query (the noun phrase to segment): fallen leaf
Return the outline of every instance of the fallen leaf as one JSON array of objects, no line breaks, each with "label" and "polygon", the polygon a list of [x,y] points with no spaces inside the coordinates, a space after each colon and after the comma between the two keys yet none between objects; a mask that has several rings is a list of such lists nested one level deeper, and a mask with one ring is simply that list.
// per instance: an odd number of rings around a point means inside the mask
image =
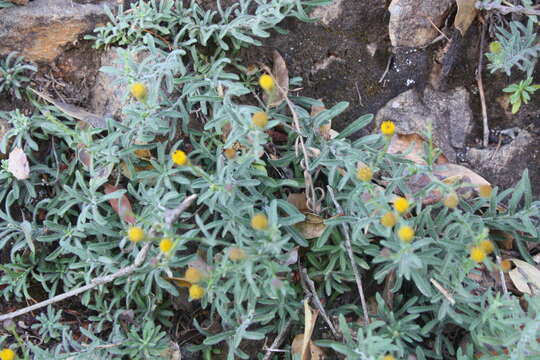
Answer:
[{"label": "fallen leaf", "polygon": [[466,32],[476,17],[478,10],[475,6],[476,0],[456,0],[457,5],[458,9],[454,22],[454,27],[459,30],[462,36],[464,36]]},{"label": "fallen leaf", "polygon": [[540,270],[536,267],[524,261],[517,259],[510,259],[517,267],[509,272],[509,276],[517,289],[522,292],[531,295],[540,293]]},{"label": "fallen leaf", "polygon": [[[114,211],[126,222],[130,224],[135,224],[136,220],[133,213],[130,201],[124,193],[120,198],[114,199],[110,199],[109,202]],[[104,193],[108,194],[116,191],[120,189],[110,184],[104,184]]]},{"label": "fallen leaf", "polygon": [[83,144],[77,144],[77,156],[83,167],[86,171],[90,171],[90,170],[92,166],[92,158],[90,154],[86,149],[86,146]]},{"label": "fallen leaf", "polygon": [[459,180],[459,181],[470,184],[475,186],[484,185],[490,185],[490,183],[482,177],[471,170],[461,165],[453,164],[447,163],[449,164],[438,165],[434,166],[433,173],[437,176],[444,180],[450,178],[455,182]]},{"label": "fallen leaf", "polygon": [[309,213],[305,213],[306,219],[305,221],[298,223],[294,225],[299,232],[303,235],[305,239],[310,239],[317,238],[322,235],[322,234],[326,228],[323,218],[315,214]]},{"label": "fallen leaf", "polygon": [[298,252],[299,248],[297,245],[296,247],[289,251],[286,255],[288,255],[286,260],[282,262],[280,262],[284,265],[290,265],[295,264],[298,260]]},{"label": "fallen leaf", "polygon": [[[393,136],[387,152],[393,154],[407,154],[403,157],[421,165],[426,165],[427,163],[424,159],[427,157],[424,149],[425,140],[419,134],[398,134]],[[447,158],[441,154],[436,160],[436,164],[444,164],[448,163]]]},{"label": "fallen leaf", "polygon": [[291,351],[293,355],[300,354],[300,360],[311,360],[311,343],[312,345],[311,336],[318,316],[319,310],[313,311],[310,307],[307,300],[304,300],[304,308],[305,316],[304,333],[296,335],[294,339],[291,347]]},{"label": "fallen leaf", "polygon": [[292,193],[288,195],[287,200],[290,204],[294,205],[300,212],[307,212],[309,209],[307,205],[307,198],[305,192],[301,192],[303,193]]},{"label": "fallen leaf", "polygon": [[8,160],[8,167],[7,169],[16,179],[21,180],[28,179],[30,171],[28,160],[26,155],[21,148],[16,147],[15,149],[10,152]]},{"label": "fallen leaf", "polygon": [[287,67],[285,62],[283,58],[278,51],[274,50],[273,55],[273,59],[274,63],[272,71],[272,76],[276,84],[273,91],[269,94],[265,100],[269,107],[275,107],[280,105],[285,99],[288,93],[289,89],[289,76]]}]

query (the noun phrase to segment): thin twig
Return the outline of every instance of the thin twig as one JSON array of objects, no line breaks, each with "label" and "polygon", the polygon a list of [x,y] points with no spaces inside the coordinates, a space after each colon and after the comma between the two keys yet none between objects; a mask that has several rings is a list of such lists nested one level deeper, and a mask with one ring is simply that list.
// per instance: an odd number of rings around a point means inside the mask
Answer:
[{"label": "thin twig", "polygon": [[447,35],[442,32],[433,22],[428,16],[427,18],[431,24],[440,34],[441,35],[445,38],[446,38],[447,41],[451,41],[447,36]]},{"label": "thin twig", "polygon": [[511,13],[516,13],[531,16],[540,15],[540,10],[531,9],[520,6],[509,6],[499,5],[491,3],[485,4],[479,1],[475,5],[477,9],[482,10],[490,11],[491,10],[498,10],[501,14],[505,15]]},{"label": "thin twig", "polygon": [[[97,287],[113,281],[118,278],[129,275],[138,269],[145,260],[148,252],[152,243],[148,241],[141,249],[134,260],[133,264],[123,268],[112,274],[92,279],[89,284],[53,297],[49,299],[7,314],[0,315],[0,322],[14,318],[27,313],[66,299],[77,295]],[[180,206],[184,212],[198,196],[196,195],[191,195],[185,199]],[[177,216],[181,215],[180,211]]]},{"label": "thin twig", "polygon": [[481,102],[483,125],[483,146],[486,147],[488,146],[489,138],[489,128],[488,121],[486,104],[484,91],[482,79],[483,57],[483,53],[485,40],[486,22],[484,21],[482,25],[481,34],[481,38],[479,56],[479,60],[477,70],[476,78],[479,90],[480,98]]},{"label": "thin twig", "polygon": [[313,281],[309,277],[305,268],[300,267],[302,277],[309,287],[310,292],[316,305],[324,319],[328,325],[333,334],[335,338],[340,338],[334,326],[326,312],[318,295]]},{"label": "thin twig", "polygon": [[[364,320],[366,325],[370,323],[367,306],[363,289],[362,279],[355,260],[354,255],[352,248],[352,243],[349,234],[348,228],[346,224],[342,223],[341,226],[346,240],[345,245],[351,264],[355,278],[357,287],[361,301],[363,313],[364,313]],[[327,188],[330,195],[334,203],[336,208],[340,214],[344,214],[343,209],[337,201],[334,195],[332,188],[328,184]]]},{"label": "thin twig", "polygon": [[386,67],[383,73],[378,82],[378,83],[382,83],[384,79],[389,71],[391,64],[391,63],[393,59],[393,55],[390,55],[388,59]]},{"label": "thin twig", "polygon": [[271,357],[273,353],[274,352],[280,347],[284,340],[284,338],[292,322],[292,319],[289,319],[284,326],[280,331],[275,339],[269,348],[266,349],[266,352],[264,357],[263,360],[270,360]]},{"label": "thin twig", "polygon": [[496,258],[497,263],[499,266],[499,273],[503,289],[504,294],[507,294],[508,292],[507,285],[506,285],[504,273],[501,266],[501,259],[499,255],[497,255]]},{"label": "thin twig", "polygon": [[455,301],[454,299],[446,289],[438,282],[435,279],[431,278],[430,277],[430,281],[436,288],[451,304],[451,305],[455,305]]}]

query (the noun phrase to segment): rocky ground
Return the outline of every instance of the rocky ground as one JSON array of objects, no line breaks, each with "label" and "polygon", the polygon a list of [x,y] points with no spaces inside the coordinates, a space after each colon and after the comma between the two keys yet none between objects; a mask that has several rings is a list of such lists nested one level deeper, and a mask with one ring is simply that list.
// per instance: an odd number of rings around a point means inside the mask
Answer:
[{"label": "rocky ground", "polygon": [[[482,113],[478,86],[475,77],[478,65],[481,24],[476,19],[462,38],[452,24],[457,9],[453,0],[393,0],[390,5],[380,0],[335,0],[333,5],[318,9],[314,13],[320,20],[311,24],[288,19],[283,25],[289,34],[275,34],[260,47],[242,50],[241,57],[249,64],[267,60],[273,48],[279,50],[287,62],[291,76],[299,76],[304,79],[303,88],[298,90],[299,94],[323,99],[328,107],[342,100],[350,103],[349,109],[333,126],[338,130],[365,113],[374,113],[378,122],[388,118],[398,123],[398,132],[405,134],[422,134],[427,124],[432,123],[436,144],[451,162],[462,163],[496,185],[507,187],[518,181],[524,169],[528,168],[535,193],[540,195],[540,97],[536,97],[516,115],[510,114],[508,100],[500,90],[515,80],[502,74],[482,73],[490,132],[488,147],[482,146]],[[24,5],[1,10],[0,25],[0,54],[17,51],[40,66],[34,80],[40,89],[68,103],[82,107],[101,115],[113,114],[121,104],[115,101],[115,90],[109,78],[98,75],[100,66],[111,64],[115,51],[93,50],[89,41],[83,39],[94,27],[107,21],[103,7],[107,5],[114,8],[119,3],[111,0],[76,1],[64,0],[35,0]],[[25,105],[4,97],[0,99],[0,110],[8,110]],[[203,5],[209,8],[215,7],[215,1],[203,0]]]}]

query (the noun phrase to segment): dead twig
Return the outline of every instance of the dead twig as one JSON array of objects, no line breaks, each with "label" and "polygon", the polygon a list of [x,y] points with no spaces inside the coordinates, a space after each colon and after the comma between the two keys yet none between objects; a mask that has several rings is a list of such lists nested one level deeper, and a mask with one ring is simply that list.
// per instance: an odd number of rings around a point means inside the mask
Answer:
[{"label": "dead twig", "polygon": [[[0,322],[11,319],[35,310],[39,309],[82,293],[115,280],[115,279],[129,275],[138,270],[145,260],[148,252],[152,243],[148,241],[141,249],[134,260],[133,264],[123,268],[112,274],[92,279],[89,284],[56,296],[35,304],[7,314],[0,315]],[[197,195],[191,195],[185,199],[179,207],[184,211],[186,210],[197,197]],[[177,218],[181,213],[182,212],[177,212]],[[175,219],[171,217],[172,221]]]},{"label": "dead twig", "polygon": [[479,60],[477,69],[476,78],[479,90],[480,98],[481,102],[483,125],[483,146],[486,147],[488,146],[489,138],[489,129],[487,111],[485,96],[482,79],[483,57],[485,38],[486,25],[486,21],[483,21],[482,25],[481,34],[481,38],[479,54]]},{"label": "dead twig", "polygon": [[489,3],[485,4],[477,0],[475,7],[480,10],[484,10],[488,11],[495,10],[499,11],[501,14],[505,15],[511,13],[516,13],[531,16],[540,15],[540,10],[537,10],[520,6],[510,6],[498,5],[493,3],[489,4]]},{"label": "dead twig", "polygon": [[291,325],[292,321],[293,320],[289,319],[280,331],[275,339],[269,348],[266,349],[266,352],[264,357],[263,360],[270,360],[271,356],[272,356],[273,352],[276,352],[283,342],[285,336],[288,331],[288,330]]},{"label": "dead twig", "polygon": [[390,55],[388,59],[386,67],[383,73],[378,82],[378,83],[382,83],[384,79],[389,71],[393,58],[393,55]]},{"label": "dead twig", "polygon": [[435,279],[431,278],[430,277],[430,281],[435,287],[451,304],[451,305],[455,305],[455,301],[454,299],[446,289],[438,282]]},{"label": "dead twig", "polygon": [[300,266],[300,272],[302,277],[309,288],[309,291],[312,296],[314,302],[324,319],[328,325],[333,334],[336,339],[340,337],[339,336],[334,326],[326,312],[318,295],[313,281],[309,277],[306,269]]},{"label": "dead twig", "polygon": [[444,32],[441,31],[433,22],[428,16],[427,18],[431,24],[437,31],[438,33],[439,31],[439,34],[445,38],[446,38],[447,41],[451,41]]},{"label": "dead twig", "polygon": [[499,266],[499,273],[503,290],[504,294],[507,294],[508,292],[507,285],[506,285],[504,273],[501,266],[501,259],[499,255],[497,255],[496,258],[497,263]]},{"label": "dead twig", "polygon": [[[355,278],[358,292],[361,300],[362,308],[364,315],[364,320],[366,325],[370,323],[367,306],[363,289],[362,279],[355,260],[354,255],[352,248],[352,244],[349,233],[348,228],[346,224],[342,223],[341,227],[346,240],[345,245],[351,264]],[[328,191],[334,203],[336,208],[340,214],[344,214],[343,209],[337,201],[334,195],[333,190],[330,186],[327,186]]]}]

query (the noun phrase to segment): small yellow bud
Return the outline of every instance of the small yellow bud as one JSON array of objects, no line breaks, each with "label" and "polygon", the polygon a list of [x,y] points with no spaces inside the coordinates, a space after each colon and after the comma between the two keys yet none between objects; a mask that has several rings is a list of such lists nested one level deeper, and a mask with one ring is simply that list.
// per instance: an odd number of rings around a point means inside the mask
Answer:
[{"label": "small yellow bud", "polygon": [[200,299],[204,296],[205,290],[201,286],[194,284],[189,287],[189,294],[190,298],[194,300],[198,300]]},{"label": "small yellow bud", "polygon": [[16,356],[15,352],[12,350],[8,348],[5,348],[0,351],[0,360],[14,360]]},{"label": "small yellow bud", "polygon": [[492,241],[488,240],[489,239],[485,239],[480,242],[479,247],[487,254],[488,254],[492,253],[495,247]]},{"label": "small yellow bud", "polygon": [[131,85],[131,92],[132,96],[136,98],[139,101],[144,101],[147,95],[147,89],[145,85],[142,83],[138,82]]},{"label": "small yellow bud", "polygon": [[457,194],[455,192],[451,192],[445,197],[444,202],[444,206],[445,206],[450,209],[452,209],[456,208],[459,202],[459,198]]},{"label": "small yellow bud", "polygon": [[266,92],[270,92],[274,87],[274,82],[273,78],[269,75],[267,74],[263,74],[259,79],[259,84]]},{"label": "small yellow bud", "polygon": [[395,131],[395,126],[394,122],[390,121],[383,121],[381,124],[381,133],[386,136],[390,137],[394,135]]},{"label": "small yellow bud", "polygon": [[384,360],[395,360],[395,357],[393,355],[389,354],[388,354],[384,356],[383,359]]},{"label": "small yellow bud", "polygon": [[184,151],[180,150],[176,150],[171,156],[172,160],[176,165],[183,166],[187,164],[189,159],[188,158],[187,154]]},{"label": "small yellow bud", "polygon": [[368,182],[371,181],[373,174],[372,170],[367,166],[361,166],[357,171],[357,179],[364,182]]},{"label": "small yellow bud", "polygon": [[234,159],[236,156],[236,150],[235,150],[232,148],[227,148],[226,150],[225,148],[223,152],[225,157],[230,160]]},{"label": "small yellow bud", "polygon": [[165,253],[166,254],[170,252],[172,250],[174,243],[171,239],[167,238],[165,238],[161,240],[159,245],[161,252]]},{"label": "small yellow bud", "polygon": [[510,271],[512,267],[512,264],[510,260],[506,259],[505,259],[501,261],[500,266],[503,271],[506,272]]},{"label": "small yellow bud", "polygon": [[492,192],[492,188],[491,185],[487,184],[485,184],[479,186],[479,193],[480,197],[484,198],[488,198],[491,197]]},{"label": "small yellow bud", "polygon": [[264,230],[268,228],[268,220],[265,214],[255,214],[251,219],[251,226],[256,230]]},{"label": "small yellow bud", "polygon": [[489,46],[490,52],[494,54],[498,54],[502,52],[502,44],[498,41],[494,41],[489,44]]},{"label": "small yellow bud", "polygon": [[470,251],[470,257],[474,262],[479,263],[483,262],[486,256],[486,254],[484,250],[480,247],[472,247]]},{"label": "small yellow bud", "polygon": [[229,251],[229,258],[233,261],[238,261],[244,259],[246,256],[244,250],[243,250],[239,248],[230,248]]},{"label": "small yellow bud", "polygon": [[252,123],[256,126],[262,128],[264,128],[268,123],[268,116],[265,112],[259,111],[260,112],[255,112],[252,116]]},{"label": "small yellow bud", "polygon": [[134,226],[135,227],[130,227],[128,230],[128,239],[133,242],[138,242],[143,240],[145,236],[144,230],[140,227]]},{"label": "small yellow bud", "polygon": [[394,202],[394,209],[401,214],[405,213],[408,209],[409,207],[409,203],[407,199],[403,197],[398,197]]},{"label": "small yellow bud", "polygon": [[185,273],[184,278],[188,281],[193,284],[198,283],[202,280],[203,275],[202,274],[197,268],[193,267],[188,267],[188,268]]},{"label": "small yellow bud", "polygon": [[395,215],[391,212],[387,212],[381,217],[380,222],[383,226],[390,228],[396,225],[397,220]]},{"label": "small yellow bud", "polygon": [[415,235],[415,233],[413,229],[409,226],[401,226],[398,232],[398,236],[400,240],[406,243],[410,243],[413,239]]}]

